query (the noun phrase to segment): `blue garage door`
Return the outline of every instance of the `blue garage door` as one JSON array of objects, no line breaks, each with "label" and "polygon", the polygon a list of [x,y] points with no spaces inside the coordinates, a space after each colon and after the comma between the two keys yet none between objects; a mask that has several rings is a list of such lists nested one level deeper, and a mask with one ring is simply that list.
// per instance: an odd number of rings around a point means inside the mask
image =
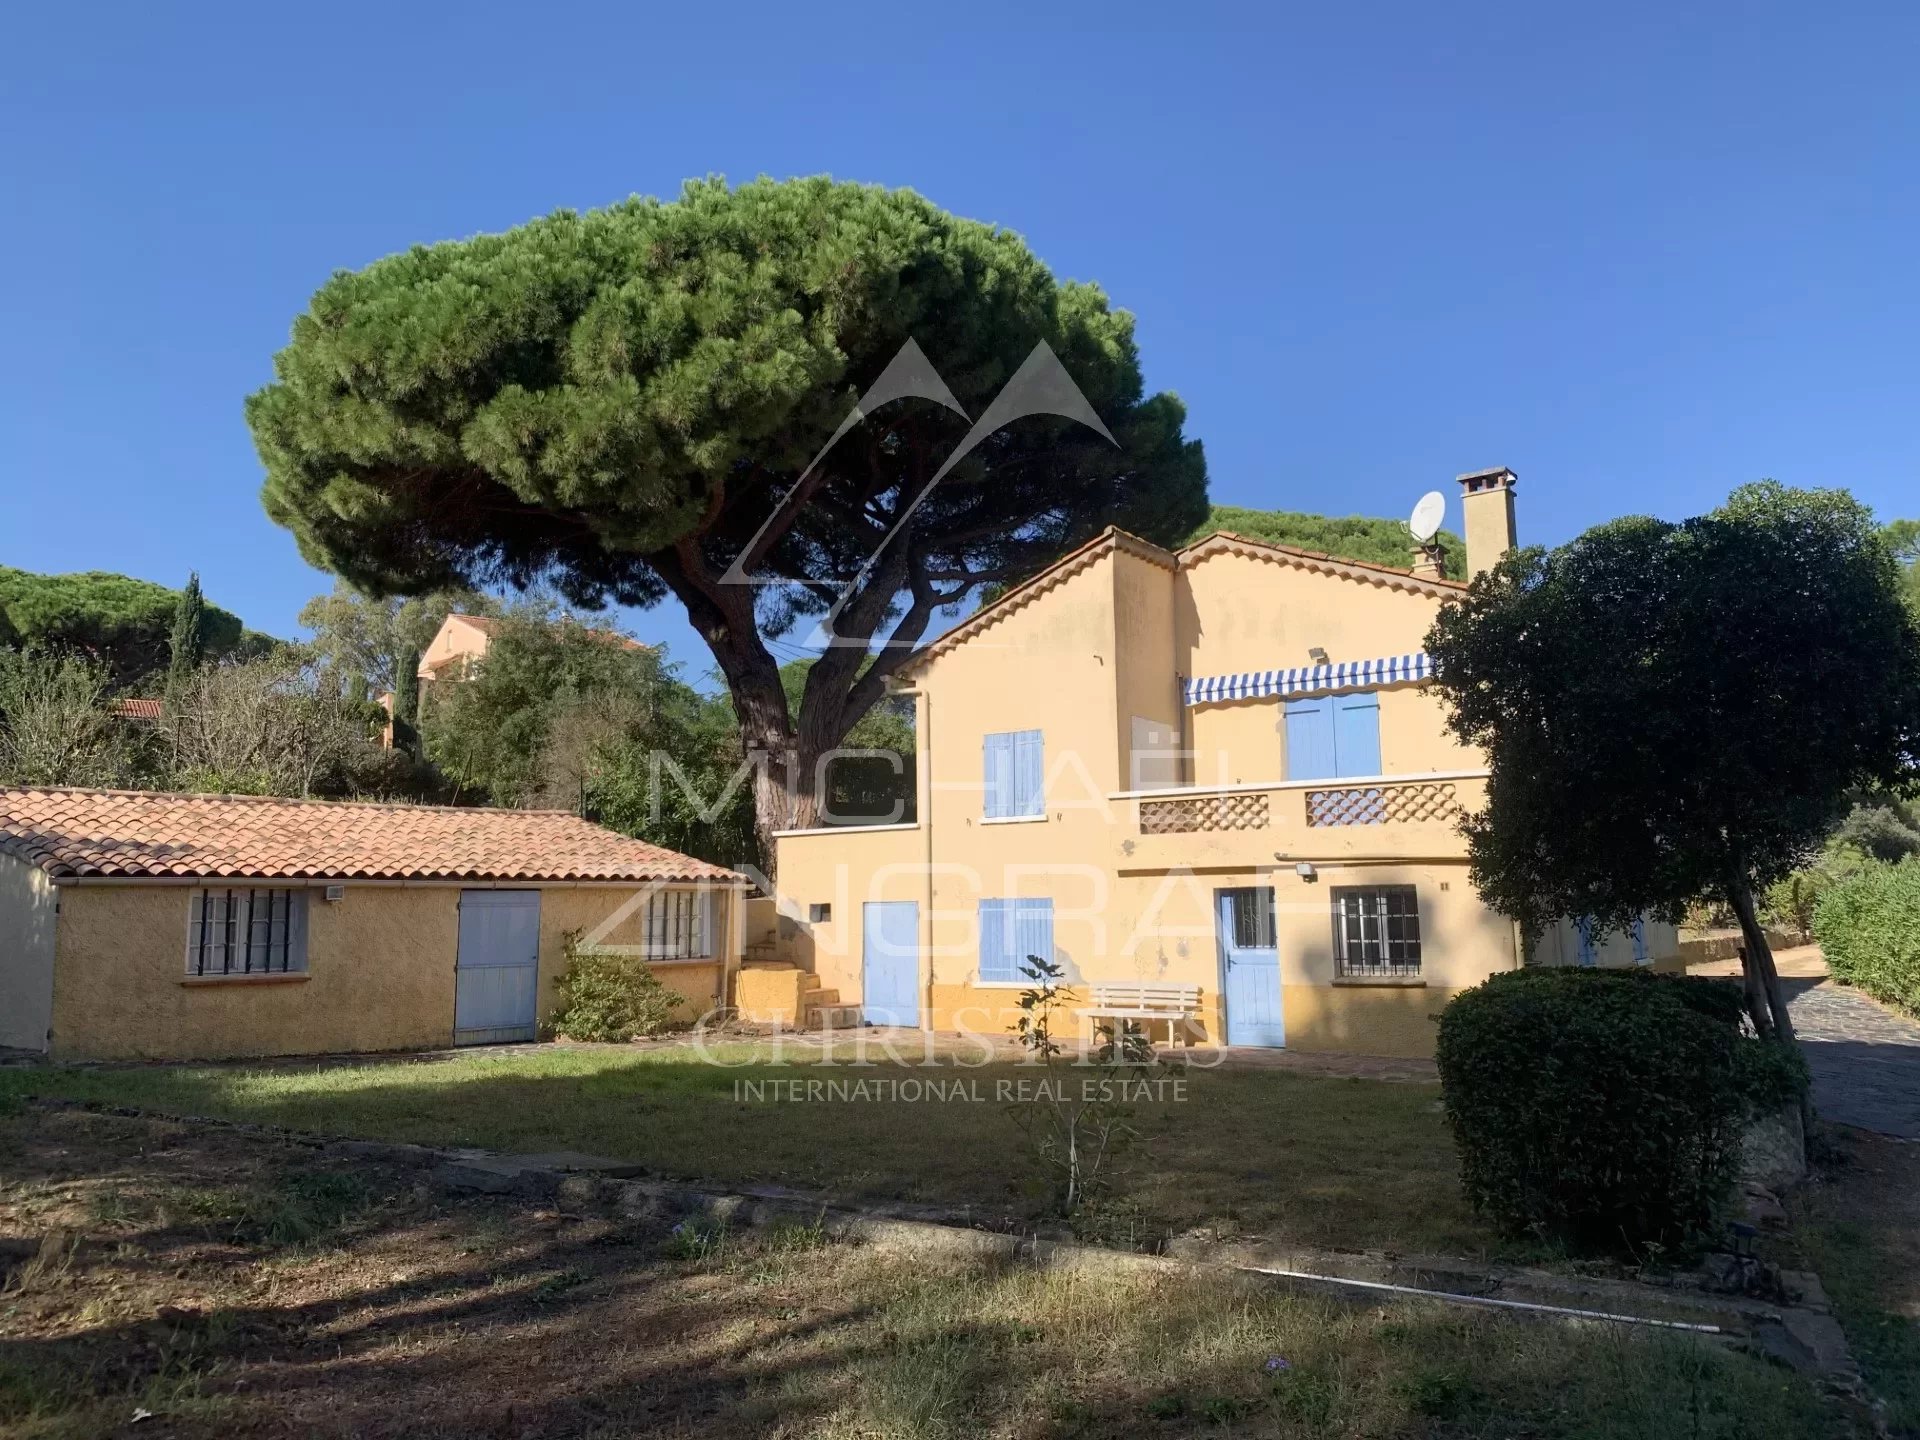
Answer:
[{"label": "blue garage door", "polygon": [[540,897],[537,891],[469,891],[461,893],[456,985],[455,1044],[483,1044],[536,1039]]}]

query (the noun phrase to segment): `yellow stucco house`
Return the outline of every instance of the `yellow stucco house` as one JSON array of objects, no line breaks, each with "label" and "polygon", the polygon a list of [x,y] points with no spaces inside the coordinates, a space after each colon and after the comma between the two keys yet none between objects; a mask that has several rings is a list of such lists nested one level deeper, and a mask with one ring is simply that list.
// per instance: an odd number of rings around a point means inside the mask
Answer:
[{"label": "yellow stucco house", "polygon": [[397,1050],[534,1039],[553,1011],[569,932],[602,947],[632,947],[687,1004],[680,1014],[696,1020],[725,1004],[740,955],[745,876],[552,812],[311,801],[235,796],[35,788],[0,790],[0,1045],[70,1059],[170,1059]]},{"label": "yellow stucco house", "polygon": [[[1418,551],[1409,570],[1364,564],[1220,533],[1173,552],[1112,530],[963,621],[902,673],[900,688],[914,699],[919,743],[915,822],[791,831],[777,837],[777,925],[749,936],[750,958],[805,971],[818,993],[858,1007],[867,1022],[1003,1034],[1016,1017],[1024,956],[1043,954],[1062,967],[1082,1002],[1154,986],[1152,1005],[1185,1004],[1189,1039],[1406,1056],[1432,1052],[1435,1014],[1454,993],[1524,961],[1516,928],[1485,905],[1470,883],[1458,818],[1484,798],[1484,759],[1448,736],[1421,644],[1440,606],[1464,587],[1441,578],[1438,554]],[[1612,937],[1564,924],[1540,939],[1531,958],[1540,963],[1648,964],[1677,950],[1673,928],[1649,923]],[[1514,543],[1513,474],[1502,468],[1460,477],[1469,570],[1478,573]]]}]

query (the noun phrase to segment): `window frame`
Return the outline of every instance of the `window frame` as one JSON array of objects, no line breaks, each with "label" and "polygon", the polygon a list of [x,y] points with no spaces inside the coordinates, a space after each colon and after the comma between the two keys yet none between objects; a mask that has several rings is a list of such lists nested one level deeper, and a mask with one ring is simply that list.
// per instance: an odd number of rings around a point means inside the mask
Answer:
[{"label": "window frame", "polygon": [[[309,975],[310,971],[309,931],[310,888],[301,886],[198,886],[189,891],[184,963],[184,976],[190,980],[221,980]],[[261,896],[265,898],[265,915],[255,914]]]},{"label": "window frame", "polygon": [[662,887],[647,895],[638,917],[641,933],[640,954],[648,961],[709,961],[717,956],[716,917],[712,886]]},{"label": "window frame", "polygon": [[[1011,953],[1020,948],[1017,943],[1019,925],[1023,911],[1033,915],[1044,915],[1047,941],[1045,960],[1057,964],[1058,948],[1053,925],[1054,914],[1052,897],[980,897],[977,902],[976,983],[984,987],[1033,988],[1038,982],[1022,970],[1027,955]],[[988,971],[989,913],[996,917],[993,924],[997,943],[1004,943],[1008,952],[1007,973]],[[1012,928],[1011,939],[1008,933],[1010,923]]]},{"label": "window frame", "polygon": [[[1386,773],[1381,728],[1381,695],[1378,689],[1360,689],[1293,697],[1282,702],[1282,771],[1288,782],[1337,782],[1369,778]],[[1371,763],[1360,765],[1354,755],[1363,753]],[[1357,724],[1365,733],[1356,740],[1354,728]],[[1370,717],[1363,721],[1352,718],[1363,715]]]},{"label": "window frame", "polygon": [[[1412,882],[1374,885],[1332,887],[1329,895],[1333,936],[1334,978],[1339,979],[1420,979],[1424,977],[1422,919],[1418,886]],[[1361,930],[1358,942],[1363,952],[1357,959],[1350,952],[1346,907],[1348,897],[1379,897],[1382,903],[1377,912],[1356,914]],[[1406,908],[1395,914],[1384,902],[1404,896]],[[1363,950],[1369,945],[1381,947],[1379,960],[1366,959]],[[1365,932],[1369,921],[1379,928],[1371,940]],[[1396,921],[1403,931],[1397,939],[1390,932]],[[1399,959],[1391,955],[1391,946],[1403,947]],[[1404,953],[1411,946],[1411,958]]]},{"label": "window frame", "polygon": [[[1043,728],[987,732],[982,741],[983,788],[982,819],[986,821],[1040,820],[1045,818],[1045,745]],[[1031,747],[1032,769],[1024,778],[1031,782],[1031,792],[1022,796],[1022,768],[1023,742]],[[1000,742],[1005,754],[1005,787],[1000,785],[995,763],[996,742]]]}]

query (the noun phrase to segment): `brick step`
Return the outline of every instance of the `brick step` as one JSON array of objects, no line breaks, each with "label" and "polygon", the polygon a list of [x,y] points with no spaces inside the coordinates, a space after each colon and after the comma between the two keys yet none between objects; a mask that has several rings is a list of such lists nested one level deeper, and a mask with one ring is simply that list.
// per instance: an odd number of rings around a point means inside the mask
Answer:
[{"label": "brick step", "polygon": [[822,1030],[858,1028],[863,1022],[861,1006],[848,1004],[831,1004],[822,1006],[810,1005],[803,1011],[803,1022],[801,1028],[807,1030]]},{"label": "brick step", "polygon": [[841,1001],[837,989],[814,986],[802,990],[800,998],[802,1008],[826,1008],[838,1005]]}]

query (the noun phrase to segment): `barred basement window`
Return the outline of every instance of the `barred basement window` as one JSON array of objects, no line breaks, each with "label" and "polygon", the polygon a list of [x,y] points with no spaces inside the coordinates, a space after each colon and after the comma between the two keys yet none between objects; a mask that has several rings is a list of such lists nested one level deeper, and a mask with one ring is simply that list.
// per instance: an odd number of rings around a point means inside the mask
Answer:
[{"label": "barred basement window", "polygon": [[1334,927],[1335,973],[1340,978],[1417,977],[1421,972],[1421,942],[1417,892],[1415,886],[1382,886],[1365,888],[1334,888],[1331,892]]},{"label": "barred basement window", "polygon": [[643,954],[648,958],[671,959],[709,958],[713,955],[712,890],[665,890],[649,896],[641,917]]},{"label": "barred basement window", "polygon": [[307,944],[308,891],[301,889],[210,888],[194,892],[190,905],[186,971],[193,976],[304,973],[308,967]]}]

